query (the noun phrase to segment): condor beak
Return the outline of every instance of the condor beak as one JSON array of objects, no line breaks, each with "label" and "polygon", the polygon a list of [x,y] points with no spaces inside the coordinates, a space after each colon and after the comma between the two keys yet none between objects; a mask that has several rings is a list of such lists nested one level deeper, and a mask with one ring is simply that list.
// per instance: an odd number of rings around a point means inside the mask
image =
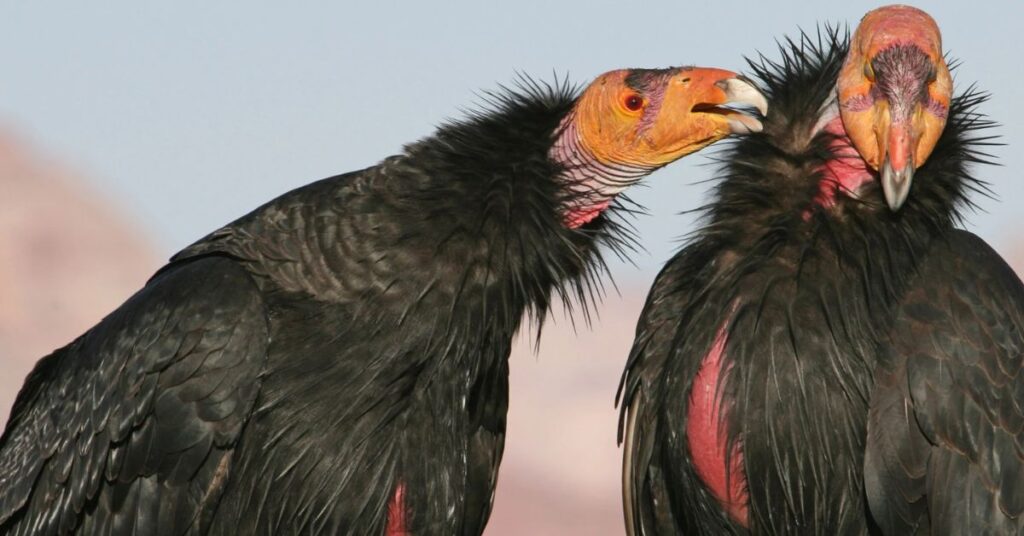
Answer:
[{"label": "condor beak", "polygon": [[725,118],[730,134],[746,134],[760,132],[764,129],[761,121],[744,110],[757,109],[761,116],[766,116],[768,109],[768,103],[765,97],[749,80],[730,71],[710,68],[694,68],[685,74],[693,80],[694,88],[702,89],[696,97],[691,111],[695,113],[716,114]]},{"label": "condor beak", "polygon": [[[743,77],[735,77],[719,81],[715,85],[723,91],[726,98],[725,105],[750,106],[758,110],[762,117],[767,115],[768,105],[766,98],[753,84]],[[730,112],[726,114],[731,131],[735,134],[747,134],[753,132],[759,132],[763,131],[763,125],[758,119],[740,112],[726,108]]]},{"label": "condor beak", "polygon": [[913,157],[906,157],[907,151],[911,145],[910,136],[902,132],[898,132],[895,124],[890,130],[888,143],[889,149],[880,172],[880,180],[885,199],[889,207],[893,211],[899,210],[908,197],[914,173]]}]

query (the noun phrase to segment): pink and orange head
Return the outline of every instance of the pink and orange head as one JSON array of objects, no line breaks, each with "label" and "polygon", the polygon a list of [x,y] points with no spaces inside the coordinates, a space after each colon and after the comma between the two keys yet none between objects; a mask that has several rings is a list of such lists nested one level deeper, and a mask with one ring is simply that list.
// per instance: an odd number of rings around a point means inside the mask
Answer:
[{"label": "pink and orange head", "polygon": [[908,194],[914,171],[928,159],[944,128],[952,93],[952,80],[942,52],[940,31],[934,20],[927,13],[909,6],[895,5],[880,8],[870,12],[862,19],[851,41],[849,53],[839,76],[838,87],[840,111],[845,129],[855,148],[870,166],[879,171],[887,202],[894,211],[900,207]]},{"label": "pink and orange head", "polygon": [[604,164],[648,168],[660,167],[734,133],[758,131],[762,128],[758,119],[719,105],[738,103],[756,107],[765,113],[768,105],[759,91],[732,72],[719,69],[684,67],[658,70],[640,69],[615,70],[601,75],[584,90],[576,105],[573,118],[581,142],[593,156]]}]

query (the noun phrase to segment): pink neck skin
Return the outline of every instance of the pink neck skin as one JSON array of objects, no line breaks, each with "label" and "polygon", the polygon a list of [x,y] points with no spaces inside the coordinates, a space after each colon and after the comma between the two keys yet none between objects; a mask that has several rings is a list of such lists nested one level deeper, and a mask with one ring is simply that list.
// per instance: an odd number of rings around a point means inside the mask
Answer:
[{"label": "pink neck skin", "polygon": [[568,189],[572,193],[564,208],[564,224],[567,228],[574,229],[581,227],[596,218],[608,208],[618,193],[652,171],[654,169],[633,165],[618,165],[601,162],[585,146],[576,127],[574,113],[570,113],[563,120],[559,130],[559,134],[549,153],[549,157],[565,169],[562,178]]},{"label": "pink neck skin", "polygon": [[[823,130],[835,136],[830,146],[835,156],[824,164],[818,193],[814,199],[814,204],[829,210],[836,206],[839,194],[856,197],[860,188],[865,185],[876,180],[876,173],[867,164],[852,145],[842,122],[841,116],[837,114],[823,126]],[[812,207],[804,213],[804,220],[810,219]]]},{"label": "pink neck skin", "polygon": [[722,362],[726,345],[726,321],[719,329],[710,351],[704,358],[692,386],[688,403],[686,434],[693,466],[698,476],[729,516],[744,527],[749,527],[748,506],[749,502],[740,441],[734,441],[731,455],[727,455],[728,441],[725,423],[727,408],[723,407],[720,389],[723,373]]},{"label": "pink neck skin", "polygon": [[570,229],[576,229],[588,223],[596,218],[610,206],[612,199],[606,199],[581,207],[569,208],[564,217],[564,225]]}]

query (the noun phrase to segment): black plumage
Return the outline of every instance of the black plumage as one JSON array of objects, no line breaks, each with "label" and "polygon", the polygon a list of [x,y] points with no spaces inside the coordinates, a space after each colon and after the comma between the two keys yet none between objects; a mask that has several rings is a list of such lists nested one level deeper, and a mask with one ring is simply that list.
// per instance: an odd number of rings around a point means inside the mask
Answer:
[{"label": "black plumage", "polygon": [[0,532],[7,534],[195,534],[381,533],[388,530],[424,534],[478,534],[487,520],[503,446],[508,395],[507,362],[512,338],[527,312],[539,325],[553,300],[561,296],[585,305],[599,291],[600,245],[620,252],[630,241],[608,212],[576,229],[563,225],[563,208],[572,194],[561,181],[562,168],[548,156],[554,134],[579,93],[564,83],[549,87],[526,81],[520,89],[495,93],[490,108],[442,127],[433,135],[368,169],[318,181],[279,197],[180,252],[130,300],[80,338],[40,361],[22,389],[0,444]]},{"label": "black plumage", "polygon": [[1024,383],[1021,373],[1024,350],[1024,290],[1019,279],[998,254],[976,236],[959,230],[931,250],[917,273],[914,285],[901,301],[892,330],[882,339],[869,412],[865,467],[865,488],[872,518],[885,534],[1020,534],[1024,529]]},{"label": "black plumage", "polygon": [[[985,185],[971,175],[971,166],[985,161],[991,123],[975,111],[986,97],[971,88],[951,101],[947,125],[928,161],[917,170],[908,202],[897,212],[889,211],[877,181],[827,207],[818,203],[823,164],[833,157],[833,134],[815,128],[831,100],[849,39],[835,31],[784,43],[778,62],[763,58],[750,64],[772,104],[761,134],[739,140],[722,152],[720,177],[700,228],[657,277],[639,322],[620,390],[623,418],[620,435],[625,443],[624,494],[628,530],[635,534],[905,534],[919,532],[943,534],[1015,533],[1024,525],[1024,435],[1024,384],[1019,378],[1024,350],[1024,291],[1019,280],[977,236],[955,229],[972,192],[985,191]],[[731,517],[698,476],[687,438],[688,401],[697,371],[721,329],[726,334],[718,392],[726,415],[722,424],[729,445],[739,445],[749,510],[748,527]]]}]

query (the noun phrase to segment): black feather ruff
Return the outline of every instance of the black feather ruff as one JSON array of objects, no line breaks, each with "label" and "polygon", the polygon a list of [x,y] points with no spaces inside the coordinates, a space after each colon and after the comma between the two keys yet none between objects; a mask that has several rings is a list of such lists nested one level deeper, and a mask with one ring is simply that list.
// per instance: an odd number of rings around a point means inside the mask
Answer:
[{"label": "black feather ruff", "polygon": [[954,229],[964,209],[973,207],[969,195],[988,192],[985,184],[970,173],[974,165],[992,160],[983,150],[995,140],[987,131],[993,124],[975,111],[988,97],[971,87],[952,100],[946,127],[930,159],[916,172],[910,197],[899,213],[888,210],[876,181],[856,199],[842,194],[835,208],[815,205],[823,164],[833,156],[828,133],[811,133],[832,96],[849,41],[847,32],[830,28],[781,43],[779,60],[761,57],[748,63],[771,103],[763,132],[730,142],[715,155],[721,165],[710,203],[702,209],[702,224],[658,276],[637,328],[637,335],[620,387],[623,415],[620,438],[633,408],[629,468],[634,529],[700,534],[747,533],[726,515],[695,474],[686,438],[687,402],[693,379],[718,330],[724,326],[728,335],[720,388],[729,417],[724,424],[730,442],[742,442],[750,503],[750,533],[841,534],[866,532],[869,523],[863,499],[862,462],[866,414],[877,339],[890,323],[896,305],[924,252]]}]

